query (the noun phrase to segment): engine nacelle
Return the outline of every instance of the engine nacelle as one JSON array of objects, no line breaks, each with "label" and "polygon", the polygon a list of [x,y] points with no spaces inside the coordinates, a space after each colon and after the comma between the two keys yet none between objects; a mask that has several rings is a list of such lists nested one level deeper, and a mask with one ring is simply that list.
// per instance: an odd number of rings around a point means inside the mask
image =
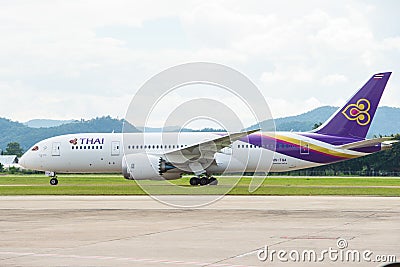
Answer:
[{"label": "engine nacelle", "polygon": [[135,154],[131,154],[123,156],[122,165],[122,171],[123,175],[126,179],[135,180],[169,180],[178,179],[182,177],[182,173],[177,171],[175,167],[167,162],[161,157],[156,155],[151,155],[139,153]]}]

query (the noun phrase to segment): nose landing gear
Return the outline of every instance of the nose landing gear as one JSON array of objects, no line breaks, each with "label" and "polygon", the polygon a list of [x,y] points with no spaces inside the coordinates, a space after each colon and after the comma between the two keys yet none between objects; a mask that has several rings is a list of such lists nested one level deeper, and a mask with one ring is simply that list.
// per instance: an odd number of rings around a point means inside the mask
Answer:
[{"label": "nose landing gear", "polygon": [[50,179],[50,185],[53,185],[54,186],[58,184],[58,179],[55,177],[54,177]]},{"label": "nose landing gear", "polygon": [[58,180],[55,172],[47,171],[46,170],[45,175],[51,177],[50,181],[50,185],[54,186],[58,184]]}]

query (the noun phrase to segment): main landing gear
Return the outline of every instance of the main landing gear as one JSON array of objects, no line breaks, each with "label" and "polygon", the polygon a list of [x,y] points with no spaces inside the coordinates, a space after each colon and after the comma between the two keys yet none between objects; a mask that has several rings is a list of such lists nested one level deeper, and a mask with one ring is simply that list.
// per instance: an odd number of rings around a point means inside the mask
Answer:
[{"label": "main landing gear", "polygon": [[204,177],[192,177],[190,180],[190,185],[194,186],[201,185],[199,186],[210,185],[216,185],[218,184],[218,180],[216,178],[212,177],[202,176]]}]

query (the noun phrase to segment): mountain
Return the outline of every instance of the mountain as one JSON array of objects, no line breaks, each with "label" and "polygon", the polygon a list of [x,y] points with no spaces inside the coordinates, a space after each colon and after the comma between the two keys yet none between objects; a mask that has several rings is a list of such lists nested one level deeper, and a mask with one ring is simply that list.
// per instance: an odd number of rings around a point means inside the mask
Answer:
[{"label": "mountain", "polygon": [[83,120],[65,124],[59,126],[47,128],[32,128],[18,122],[14,122],[0,117],[0,149],[4,150],[9,142],[18,142],[24,150],[26,150],[38,141],[51,137],[64,134],[98,132],[121,132],[123,121],[111,118],[110,115],[106,117],[96,118],[87,121]]},{"label": "mountain", "polygon": [[[46,138],[64,134],[96,132],[122,132],[123,120],[114,119],[108,116],[89,120],[74,121],[57,126],[45,128],[37,128],[29,127],[23,124],[6,119],[0,117],[0,149],[4,150],[9,142],[18,142],[25,151],[27,149],[37,142]],[[280,118],[274,120],[277,131],[308,131],[312,129],[314,124],[326,121],[337,109],[336,107],[324,106],[299,115]],[[388,135],[400,133],[400,108],[386,107],[379,107],[375,116],[367,137],[382,135]],[[271,121],[264,121],[259,124],[266,126],[271,125]],[[136,127],[129,125],[130,132],[137,131]],[[160,131],[161,129],[153,128],[155,129],[145,129],[149,132]],[[194,131],[190,129],[185,129],[182,131]]]},{"label": "mountain", "polygon": [[75,120],[60,120],[42,119],[34,119],[26,122],[23,124],[25,125],[32,128],[45,128],[56,127],[65,124],[76,122]]},{"label": "mountain", "polygon": [[[323,106],[299,115],[274,119],[276,131],[290,131],[299,132],[312,130],[315,123],[324,123],[339,107]],[[387,107],[386,106],[378,108],[368,133],[368,137],[370,138],[374,136],[395,134],[400,132],[400,120],[398,119],[400,115],[400,108]],[[271,129],[271,121],[264,121],[260,123],[261,129]],[[254,125],[247,129],[254,129],[258,126]]]},{"label": "mountain", "polygon": [[314,124],[327,121],[326,120],[339,108],[330,106],[323,106],[325,107],[320,107],[305,113],[298,115],[275,119],[275,126],[277,131],[308,131],[313,129]]},{"label": "mountain", "polygon": [[[311,130],[315,123],[324,122],[338,109],[337,107],[325,106],[324,107],[320,107],[313,110],[300,115],[283,118],[280,118],[275,120],[277,130],[280,131],[306,131]],[[389,107],[383,106],[385,107],[379,107],[375,115],[368,133],[368,137],[370,138],[374,136],[385,135],[389,135],[393,134],[400,133],[400,108]]]},{"label": "mountain", "polygon": [[393,134],[400,133],[400,108],[386,107],[380,107],[377,111],[375,116],[372,122],[371,127],[368,134],[369,137],[381,135],[389,135]]}]

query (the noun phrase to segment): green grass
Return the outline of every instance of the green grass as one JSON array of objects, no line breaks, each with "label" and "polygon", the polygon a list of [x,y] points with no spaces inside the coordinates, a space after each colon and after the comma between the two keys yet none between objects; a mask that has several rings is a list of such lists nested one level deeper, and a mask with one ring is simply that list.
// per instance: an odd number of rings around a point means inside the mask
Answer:
[{"label": "green grass", "polygon": [[[384,196],[400,196],[400,178],[371,178],[337,177],[333,178],[282,177],[268,177],[255,192],[249,194],[249,185],[252,179],[248,177],[219,177],[219,186],[192,187],[188,185],[190,177],[185,177],[182,179],[171,181],[141,181],[140,185],[153,194],[223,194],[227,193],[231,195],[361,195]],[[59,175],[59,186],[49,186],[49,178],[42,175],[0,175],[0,195],[142,195],[146,194],[138,184],[134,181],[125,180],[121,175]]]}]

